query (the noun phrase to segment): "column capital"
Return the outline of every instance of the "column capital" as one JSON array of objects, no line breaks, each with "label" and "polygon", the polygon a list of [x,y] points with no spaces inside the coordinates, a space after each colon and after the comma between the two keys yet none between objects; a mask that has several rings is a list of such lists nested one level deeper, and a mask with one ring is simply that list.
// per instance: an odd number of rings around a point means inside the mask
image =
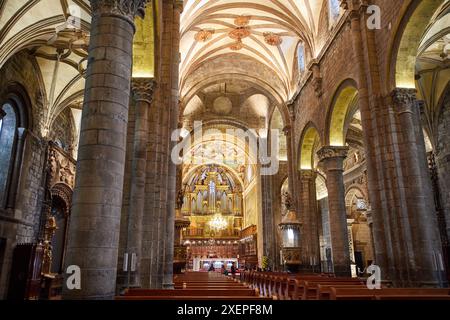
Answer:
[{"label": "column capital", "polygon": [[392,99],[395,104],[404,105],[412,105],[416,100],[417,89],[407,88],[396,88],[392,91],[391,95]]},{"label": "column capital", "polygon": [[28,132],[26,128],[20,127],[18,129],[17,127],[17,132],[19,140],[20,139],[24,139],[26,137],[27,133]]},{"label": "column capital", "polygon": [[319,157],[320,161],[321,161],[332,158],[346,158],[349,150],[349,147],[345,146],[324,146],[316,153]]},{"label": "column capital", "polygon": [[299,171],[301,181],[307,181],[314,180],[316,177],[316,171],[315,171],[311,169],[303,169]]},{"label": "column capital", "polygon": [[134,18],[137,16],[144,18],[145,14],[145,7],[148,0],[90,0],[93,15],[115,15],[122,16],[126,18],[134,24]]},{"label": "column capital", "polygon": [[282,129],[282,130],[285,136],[290,135],[292,132],[292,126],[288,125],[286,126]]},{"label": "column capital", "polygon": [[156,87],[156,81],[152,78],[133,78],[132,81],[131,85],[133,96],[136,101],[144,101],[150,103],[148,104],[152,104],[154,91]]},{"label": "column capital", "polygon": [[290,118],[293,122],[295,119],[296,115],[295,108],[296,110],[296,105],[295,101],[292,101],[287,103],[287,106],[289,113]]},{"label": "column capital", "polygon": [[184,8],[184,1],[182,0],[174,0],[174,8],[180,12],[181,13],[183,12]]}]

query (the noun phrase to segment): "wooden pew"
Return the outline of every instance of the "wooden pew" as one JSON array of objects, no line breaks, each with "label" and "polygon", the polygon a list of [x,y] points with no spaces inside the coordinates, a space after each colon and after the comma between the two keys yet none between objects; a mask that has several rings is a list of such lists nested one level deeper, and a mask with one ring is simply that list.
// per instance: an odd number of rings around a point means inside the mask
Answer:
[{"label": "wooden pew", "polygon": [[254,290],[242,288],[243,289],[180,289],[170,290],[136,289],[132,289],[125,292],[124,296],[234,296],[247,297],[256,295]]},{"label": "wooden pew", "polygon": [[448,296],[450,297],[450,289],[446,288],[441,289],[441,288],[432,289],[424,288],[385,288],[377,290],[372,290],[365,288],[350,288],[336,287],[331,289],[330,299],[333,300],[392,300],[426,299],[424,298],[433,299],[442,299]]},{"label": "wooden pew", "polygon": [[327,278],[320,279],[306,280],[300,281],[299,286],[299,293],[302,300],[307,300],[316,299],[318,295],[318,287],[321,283],[322,285],[339,286],[357,286],[364,285],[364,282],[358,279],[348,278],[337,278],[333,279]]},{"label": "wooden pew", "polygon": [[117,296],[114,300],[125,301],[131,301],[129,300],[136,301],[143,300],[147,301],[152,300],[188,300],[186,301],[193,300],[217,300],[244,301],[251,300],[264,301],[268,301],[272,299],[256,296],[226,296]]},{"label": "wooden pew", "polygon": [[340,288],[359,289],[363,289],[368,288],[363,284],[359,285],[349,284],[331,284],[333,285],[327,284],[318,284],[316,294],[316,300],[330,300],[331,290],[333,288]]}]

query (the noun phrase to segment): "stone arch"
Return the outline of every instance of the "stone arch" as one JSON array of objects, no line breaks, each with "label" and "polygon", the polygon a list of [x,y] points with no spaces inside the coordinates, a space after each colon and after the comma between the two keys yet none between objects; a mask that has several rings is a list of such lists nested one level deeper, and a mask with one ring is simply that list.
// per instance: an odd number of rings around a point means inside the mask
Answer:
[{"label": "stone arch", "polygon": [[16,112],[18,117],[18,121],[17,125],[22,128],[31,129],[33,124],[32,110],[32,106],[30,98],[27,91],[23,85],[17,82],[12,82],[3,90],[0,96],[1,101],[0,102],[1,103],[8,101],[12,102],[14,108]]},{"label": "stone arch", "polygon": [[346,204],[347,208],[350,200],[351,201],[354,197],[359,195],[359,196],[365,200],[368,200],[368,197],[365,191],[360,188],[360,187],[356,185],[351,185],[346,192],[345,196]]},{"label": "stone arch", "polygon": [[30,127],[32,119],[31,114],[31,104],[29,96],[24,87],[18,83],[10,83],[0,96],[0,122],[1,126],[0,135],[0,144],[1,148],[0,155],[0,163],[2,163],[0,170],[0,207],[13,209],[15,205],[21,171],[22,161],[24,151],[26,134]]},{"label": "stone arch", "polygon": [[358,94],[357,85],[355,81],[351,79],[347,79],[339,86],[332,101],[328,116],[328,127],[327,125],[328,132],[327,136],[329,145],[334,146],[345,146],[345,137],[346,127],[349,117],[354,110],[355,103],[357,102]]},{"label": "stone arch", "polygon": [[199,168],[209,165],[215,165],[219,167],[223,167],[227,172],[234,180],[234,181],[239,183],[239,187],[243,190],[245,189],[244,186],[244,182],[235,170],[231,167],[226,164],[211,161],[207,163],[194,166],[190,168],[189,168],[188,172],[185,173],[182,181],[183,185],[187,183],[190,178],[194,175]]},{"label": "stone arch", "polygon": [[310,122],[305,128],[302,134],[301,138],[298,152],[299,156],[298,170],[310,170],[315,167],[314,158],[314,150],[316,146],[317,142],[321,143],[321,138],[319,132],[314,124]]},{"label": "stone arch", "polygon": [[62,203],[64,207],[65,211],[66,218],[69,217],[70,213],[70,207],[71,209],[73,190],[67,184],[63,183],[57,183],[52,187],[50,191],[52,199],[52,200],[59,199]]},{"label": "stone arch", "polygon": [[443,0],[429,0],[425,1],[417,0],[413,0],[406,9],[406,11],[397,29],[393,43],[390,56],[391,62],[389,66],[388,79],[390,79],[391,89],[396,87],[403,88],[415,88],[415,69],[417,53],[424,33],[431,19],[436,11],[444,2]]}]

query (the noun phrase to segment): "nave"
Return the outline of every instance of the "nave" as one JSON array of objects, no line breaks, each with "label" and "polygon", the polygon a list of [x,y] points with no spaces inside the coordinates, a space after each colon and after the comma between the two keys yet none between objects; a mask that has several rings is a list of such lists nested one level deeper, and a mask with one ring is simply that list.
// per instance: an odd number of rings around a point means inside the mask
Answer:
[{"label": "nave", "polygon": [[[289,299],[342,297],[389,298],[445,298],[450,276],[450,0],[1,0],[0,5],[0,300],[99,300],[198,297],[250,297],[254,299]],[[369,294],[365,278],[373,276],[381,287]]]}]

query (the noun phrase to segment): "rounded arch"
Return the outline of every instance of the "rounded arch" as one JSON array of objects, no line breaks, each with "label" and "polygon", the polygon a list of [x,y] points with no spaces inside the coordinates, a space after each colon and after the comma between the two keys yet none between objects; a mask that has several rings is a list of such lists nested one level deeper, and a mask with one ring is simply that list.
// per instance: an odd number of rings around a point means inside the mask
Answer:
[{"label": "rounded arch", "polygon": [[436,11],[444,2],[444,0],[429,0],[425,1],[417,0],[413,0],[407,7],[398,27],[394,38],[390,56],[391,62],[388,66],[388,79],[390,79],[391,89],[396,87],[405,88],[415,88],[415,73],[416,59],[423,36],[432,18]]},{"label": "rounded arch", "polygon": [[223,167],[226,171],[233,179],[234,181],[239,183],[239,186],[243,192],[244,188],[244,183],[240,176],[236,172],[235,170],[226,164],[211,161],[207,163],[194,166],[190,168],[189,168],[188,172],[185,173],[182,181],[183,185],[187,183],[198,170],[203,167],[210,165],[214,165],[218,167]]},{"label": "rounded arch", "polygon": [[303,131],[300,142],[299,149],[299,156],[300,154],[298,168],[300,170],[310,170],[315,167],[314,160],[314,150],[317,144],[321,142],[321,138],[316,126],[311,122],[307,124],[307,125]]},{"label": "rounded arch", "polygon": [[64,208],[66,217],[68,217],[70,213],[70,211],[72,200],[73,190],[67,184],[63,183],[57,183],[52,187],[50,191],[52,199],[52,201],[59,201],[59,202],[63,208]]},{"label": "rounded arch", "polygon": [[1,104],[8,102],[11,104],[15,111],[17,116],[17,127],[28,129],[32,128],[32,106],[30,98],[27,91],[23,85],[17,82],[13,82],[6,86],[2,91],[0,95]]},{"label": "rounded arch", "polygon": [[366,193],[360,186],[356,185],[351,185],[346,192],[345,197],[347,206],[354,197],[361,198],[365,200],[367,199],[367,195]]},{"label": "rounded arch", "polygon": [[273,86],[263,79],[259,79],[255,76],[249,75],[244,74],[227,72],[208,76],[203,78],[190,87],[186,85],[182,87],[180,91],[183,97],[182,100],[184,103],[188,103],[192,97],[196,95],[200,91],[212,85],[220,83],[229,80],[238,80],[243,82],[250,83],[266,95],[266,96],[270,97],[279,104],[282,104],[286,96],[280,94],[277,90],[277,88]]},{"label": "rounded arch", "polygon": [[332,101],[328,116],[328,142],[332,146],[345,146],[345,135],[347,122],[349,115],[353,110],[358,98],[358,94],[357,83],[352,79],[347,79],[339,86]]},{"label": "rounded arch", "polygon": [[316,198],[317,200],[321,200],[327,197],[328,197],[328,189],[326,183],[326,178],[321,172],[317,172],[316,181],[315,179],[316,189]]}]

